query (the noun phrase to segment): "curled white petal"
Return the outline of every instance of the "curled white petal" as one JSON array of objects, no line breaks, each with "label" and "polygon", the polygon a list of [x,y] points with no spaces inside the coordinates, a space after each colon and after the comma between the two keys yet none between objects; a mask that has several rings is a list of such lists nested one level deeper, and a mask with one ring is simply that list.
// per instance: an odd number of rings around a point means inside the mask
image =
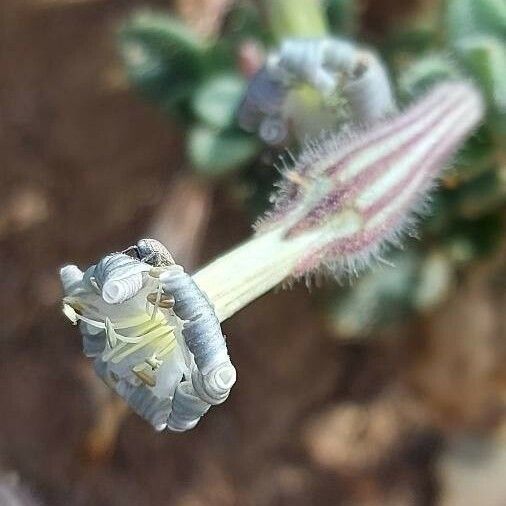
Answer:
[{"label": "curled white petal", "polygon": [[[229,357],[219,321],[207,298],[180,266],[171,265],[171,260],[157,244],[144,240],[147,247],[139,246],[130,248],[137,258],[121,253],[106,256],[84,273],[73,266],[62,269],[62,278],[65,291],[64,312],[74,324],[78,323],[83,337],[83,350],[93,361],[97,374],[128,403],[131,408],[158,430],[168,429],[179,432],[192,429],[213,404],[219,404],[226,399],[235,380],[236,374]],[[139,253],[154,262],[149,264],[139,260]],[[161,304],[170,298],[171,304]]]},{"label": "curled white petal", "polygon": [[104,257],[94,268],[91,272],[87,271],[87,275],[92,277],[97,286],[101,291],[103,299],[109,304],[120,304],[130,299],[137,294],[142,287],[143,283],[142,273],[149,271],[150,267],[146,264],[123,253],[116,253]]},{"label": "curled white petal", "polygon": [[259,135],[262,140],[266,143],[272,145],[276,145],[280,144],[284,142],[288,136],[288,128],[286,122],[283,118],[279,117],[269,117],[264,118],[260,124],[259,131]]},{"label": "curled white petal", "polygon": [[226,400],[232,387],[236,381],[236,372],[235,367],[231,364],[230,360],[226,360],[205,375],[196,369],[192,373],[192,380],[195,390],[200,398],[213,405],[222,403]]},{"label": "curled white petal", "polygon": [[74,291],[79,285],[83,278],[83,272],[75,265],[68,265],[61,268],[60,273],[60,277],[63,288],[65,293],[68,294]]},{"label": "curled white petal", "polygon": [[102,296],[105,302],[109,304],[119,304],[131,298],[142,288],[143,278],[141,273],[136,273],[124,279],[113,279],[105,282],[102,288]]},{"label": "curled white petal", "polygon": [[225,341],[218,319],[206,296],[202,293],[191,277],[178,265],[169,269],[160,276],[164,291],[174,296],[175,300],[174,311],[179,317],[185,321],[182,331],[186,344],[193,355],[196,366],[192,372],[192,380],[196,391],[200,398],[211,404],[219,404],[227,398],[231,388],[236,380],[236,372],[230,360]]},{"label": "curled white petal", "polygon": [[357,68],[355,74],[352,78],[347,81],[343,88],[343,93],[348,102],[350,110],[352,111],[354,121],[366,123],[381,119],[396,110],[396,106],[388,74],[386,70],[377,57],[373,54],[364,52],[357,62]]},{"label": "curled white petal", "polygon": [[172,431],[177,432],[181,432],[189,430],[195,427],[201,418],[210,408],[210,404],[201,399],[195,392],[193,385],[190,381],[186,381],[179,384],[176,389],[172,403],[172,409],[167,422],[167,428]]}]

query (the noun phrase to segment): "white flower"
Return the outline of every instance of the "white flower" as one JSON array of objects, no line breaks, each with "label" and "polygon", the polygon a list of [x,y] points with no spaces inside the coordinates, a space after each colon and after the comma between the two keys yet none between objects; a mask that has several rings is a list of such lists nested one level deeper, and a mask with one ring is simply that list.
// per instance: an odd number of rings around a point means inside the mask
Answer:
[{"label": "white flower", "polygon": [[65,292],[64,312],[74,324],[78,324],[82,333],[84,353],[93,359],[96,372],[105,382],[127,401],[130,406],[158,430],[184,431],[193,428],[212,404],[219,404],[226,399],[235,380],[235,370],[230,361],[219,323],[206,298],[180,266],[172,265],[154,266],[120,252],[105,257],[84,273],[71,264],[60,271]]}]

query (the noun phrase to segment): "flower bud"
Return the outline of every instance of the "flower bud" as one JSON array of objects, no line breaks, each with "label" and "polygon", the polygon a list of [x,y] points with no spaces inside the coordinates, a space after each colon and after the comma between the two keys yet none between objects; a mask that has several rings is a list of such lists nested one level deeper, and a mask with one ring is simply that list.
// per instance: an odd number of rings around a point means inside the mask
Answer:
[{"label": "flower bud", "polygon": [[304,244],[305,252],[301,254],[291,274],[297,278],[323,268],[337,274],[353,273],[369,263],[371,258],[379,257],[386,244],[397,243],[401,233],[413,223],[413,214],[424,210],[427,191],[461,144],[479,123],[484,113],[482,97],[473,85],[466,82],[454,81],[437,85],[426,96],[397,116],[380,123],[362,133],[333,136],[307,146],[291,169],[286,170],[278,191],[274,198],[274,210],[261,221],[257,228],[259,233],[276,228],[283,230],[284,241],[296,241]]}]

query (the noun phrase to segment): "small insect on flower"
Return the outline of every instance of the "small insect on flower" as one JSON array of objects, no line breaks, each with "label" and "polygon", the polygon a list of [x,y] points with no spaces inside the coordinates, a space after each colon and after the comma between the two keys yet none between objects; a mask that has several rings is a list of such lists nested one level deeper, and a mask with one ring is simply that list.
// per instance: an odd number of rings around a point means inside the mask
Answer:
[{"label": "small insect on flower", "polygon": [[94,359],[95,372],[140,415],[147,420],[158,430],[184,431],[194,427],[212,404],[219,404],[226,399],[235,380],[235,370],[230,361],[219,323],[205,296],[180,266],[176,265],[167,250],[157,241],[144,239],[123,253],[110,254],[83,273],[74,265],[64,267],[60,273],[65,292],[64,312],[71,321],[80,326],[85,354]]}]

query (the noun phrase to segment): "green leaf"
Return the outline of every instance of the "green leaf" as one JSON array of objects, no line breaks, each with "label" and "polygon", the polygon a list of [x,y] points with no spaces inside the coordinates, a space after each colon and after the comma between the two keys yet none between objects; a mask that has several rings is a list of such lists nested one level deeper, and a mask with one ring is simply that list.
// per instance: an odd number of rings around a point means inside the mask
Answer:
[{"label": "green leaf", "polygon": [[221,131],[208,127],[200,126],[191,130],[189,135],[187,147],[190,160],[197,171],[203,174],[218,176],[239,168],[253,158],[259,152],[259,144],[256,139],[241,132],[236,130],[226,131]]},{"label": "green leaf", "polygon": [[204,65],[205,46],[191,30],[174,18],[165,14],[143,11],[132,16],[122,27],[119,34],[119,45],[128,76],[144,95],[153,100],[161,103],[165,109],[174,109],[190,97],[200,80],[203,73]]},{"label": "green leaf", "polygon": [[427,91],[427,89],[437,82],[446,79],[459,77],[460,73],[457,67],[453,61],[445,55],[438,53],[430,53],[409,64],[402,72],[398,80],[399,90],[405,97],[411,99],[420,95]]},{"label": "green leaf", "polygon": [[419,311],[426,311],[432,309],[442,302],[448,293],[451,283],[453,272],[452,264],[450,258],[441,251],[436,250],[428,253],[421,261],[418,270],[417,281],[412,296],[414,308]]},{"label": "green leaf", "polygon": [[502,38],[506,37],[506,2],[503,0],[448,0],[447,9],[446,13],[447,17],[446,23],[449,40],[452,45],[458,43],[461,39],[472,35],[487,34],[496,35]]},{"label": "green leaf", "polygon": [[453,166],[449,167],[444,174],[444,178],[458,185],[470,181],[478,176],[482,175],[485,171],[490,170],[494,159],[494,140],[491,135],[491,131],[486,125],[482,125],[466,143],[456,156]]},{"label": "green leaf", "polygon": [[506,48],[504,42],[495,37],[484,35],[479,35],[461,39],[456,48],[460,57],[469,70],[481,85],[484,91],[489,103],[494,110],[500,114],[506,114]]},{"label": "green leaf", "polygon": [[350,36],[357,32],[359,19],[359,5],[357,1],[353,0],[324,0],[324,7],[331,31],[341,36],[345,35]]},{"label": "green leaf", "polygon": [[330,301],[327,307],[327,315],[329,324],[339,337],[346,338],[354,338],[370,335],[384,326],[388,325],[409,314],[411,310],[419,260],[418,255],[412,252],[405,251],[401,254],[395,254],[394,261],[395,267],[379,266],[360,277],[350,289],[338,291]]},{"label": "green leaf", "polygon": [[470,262],[492,254],[500,248],[504,234],[504,224],[499,213],[494,213],[475,219],[463,219],[455,221],[451,228],[441,240],[442,245],[447,250],[448,254],[457,265],[463,266]]},{"label": "green leaf", "polygon": [[475,0],[475,11],[481,27],[487,33],[493,34],[503,39],[506,37],[506,2],[503,0]]},{"label": "green leaf", "polygon": [[219,42],[229,44],[236,47],[243,41],[252,39],[257,41],[272,42],[273,37],[265,23],[258,7],[248,0],[236,0],[233,4],[233,6],[227,17],[227,20],[223,28],[223,36]]},{"label": "green leaf", "polygon": [[506,202],[506,182],[498,170],[493,169],[460,186],[452,192],[451,198],[453,202],[453,206],[458,210],[459,215],[468,218],[474,218],[496,210]]},{"label": "green leaf", "polygon": [[222,74],[210,78],[199,88],[192,100],[192,107],[195,114],[200,120],[209,125],[221,129],[229,128],[234,122],[236,110],[241,100],[245,87],[245,83],[243,79],[233,74]]}]

